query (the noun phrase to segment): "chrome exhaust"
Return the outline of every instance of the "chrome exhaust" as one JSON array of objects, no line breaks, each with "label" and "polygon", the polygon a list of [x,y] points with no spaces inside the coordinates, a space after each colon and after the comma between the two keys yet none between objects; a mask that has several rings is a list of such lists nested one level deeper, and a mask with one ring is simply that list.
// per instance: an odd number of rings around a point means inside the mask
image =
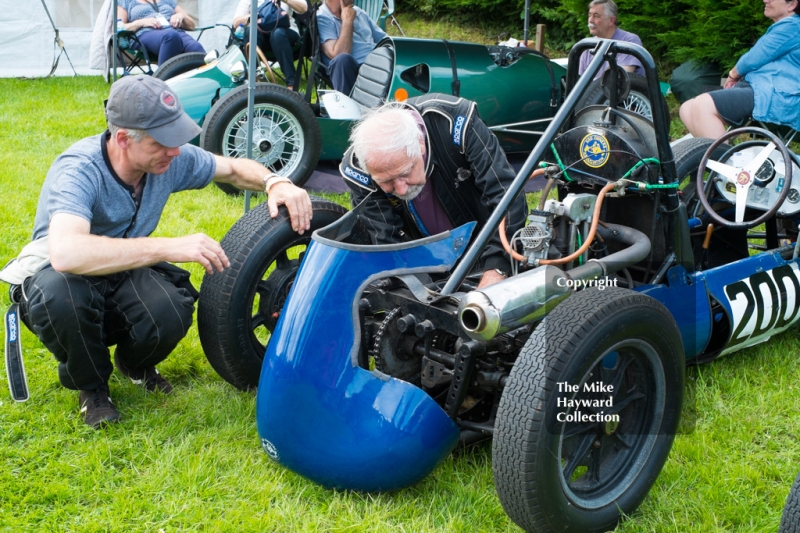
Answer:
[{"label": "chrome exhaust", "polygon": [[459,306],[458,316],[462,328],[471,338],[481,341],[487,341],[507,331],[535,321],[543,316],[570,294],[568,278],[563,271],[554,266],[542,266],[484,288],[469,292]]}]

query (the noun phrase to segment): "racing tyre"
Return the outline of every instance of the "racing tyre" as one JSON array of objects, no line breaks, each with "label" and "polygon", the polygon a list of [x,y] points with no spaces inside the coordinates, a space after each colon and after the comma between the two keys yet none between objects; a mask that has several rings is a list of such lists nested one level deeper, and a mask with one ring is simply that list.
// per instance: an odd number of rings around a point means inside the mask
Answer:
[{"label": "racing tyre", "polygon": [[166,80],[195,69],[205,65],[205,53],[199,52],[190,52],[188,53],[180,54],[171,58],[159,66],[154,75],[156,79]]},{"label": "racing tyre", "polygon": [[293,231],[286,207],[280,207],[279,217],[270,218],[267,202],[262,203],[237,221],[222,240],[221,244],[232,265],[223,272],[203,276],[198,305],[198,325],[201,343],[209,363],[220,376],[235,387],[246,390],[257,386],[268,339],[275,326],[296,275],[303,254],[311,239],[311,233],[339,219],[347,210],[339,205],[312,197],[313,216],[310,230],[301,235]]},{"label": "racing tyre", "polygon": [[[321,135],[319,125],[311,108],[299,94],[279,85],[259,82],[255,89],[253,140],[252,157],[274,172],[289,178],[298,186],[303,186],[315,168],[321,152]],[[207,115],[200,137],[200,146],[210,152],[233,158],[246,158],[248,86],[242,86],[231,91],[217,101]],[[227,194],[240,194],[239,190],[231,185],[216,183]]]},{"label": "racing tyre", "polygon": [[779,533],[800,533],[800,475],[799,473],[791,489],[784,508],[779,530]]},{"label": "racing tyre", "polygon": [[492,450],[494,480],[501,503],[511,519],[528,532],[595,532],[611,530],[625,514],[633,512],[645,497],[659,473],[669,453],[678,425],[682,406],[685,362],[680,333],[670,312],[655,299],[626,289],[610,288],[581,290],[560,304],[535,328],[511,371],[499,405]]},{"label": "racing tyre", "polygon": [[[632,74],[629,76],[630,82],[630,89],[628,94],[622,103],[622,107],[627,110],[637,113],[645,117],[649,120],[653,121],[652,106],[648,96],[649,91],[646,79],[642,76]],[[590,105],[608,105],[609,101],[608,97],[604,94],[602,84],[602,79],[596,79],[591,82],[575,109],[579,110]],[[661,105],[667,110],[667,105],[663,96],[660,96]]]}]

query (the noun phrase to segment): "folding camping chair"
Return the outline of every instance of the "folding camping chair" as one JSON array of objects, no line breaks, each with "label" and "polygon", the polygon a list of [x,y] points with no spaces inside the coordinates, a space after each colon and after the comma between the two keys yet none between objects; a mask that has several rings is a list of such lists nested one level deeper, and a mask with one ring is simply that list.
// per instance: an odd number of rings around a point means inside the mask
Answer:
[{"label": "folding camping chair", "polygon": [[[143,74],[153,75],[153,66],[157,61],[157,57],[151,61],[150,55],[144,46],[136,36],[135,32],[124,30],[114,33],[112,38],[117,41],[117,59],[118,65],[123,67],[123,76],[132,74],[136,70]],[[113,54],[113,42],[110,42],[109,57]],[[109,64],[109,70],[113,66]]]},{"label": "folding camping chair", "polygon": [[[313,50],[311,29],[312,23],[312,7],[306,13],[301,15],[296,13],[293,15],[296,22],[298,31],[300,38],[292,47],[293,57],[293,62],[298,63],[297,68],[297,78],[295,84],[295,88],[299,87],[301,78],[306,72],[302,64],[304,59],[311,58]],[[285,85],[285,78],[281,75],[273,71],[273,66],[277,63],[277,59],[271,49],[264,51],[258,46],[256,50],[259,59],[260,67],[259,72],[266,79],[272,83],[276,83],[276,80],[281,80]],[[233,37],[230,43],[235,41],[243,50],[245,57],[249,57],[249,42],[245,43]]]}]

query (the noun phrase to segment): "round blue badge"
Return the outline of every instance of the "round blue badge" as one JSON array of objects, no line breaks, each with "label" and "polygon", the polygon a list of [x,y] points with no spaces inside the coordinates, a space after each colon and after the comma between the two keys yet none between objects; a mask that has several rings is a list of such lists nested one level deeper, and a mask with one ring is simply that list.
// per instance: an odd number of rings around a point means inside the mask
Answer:
[{"label": "round blue badge", "polygon": [[582,140],[580,146],[580,153],[584,163],[591,168],[599,168],[606,164],[609,158],[610,149],[609,144],[606,138],[599,134],[588,134]]}]

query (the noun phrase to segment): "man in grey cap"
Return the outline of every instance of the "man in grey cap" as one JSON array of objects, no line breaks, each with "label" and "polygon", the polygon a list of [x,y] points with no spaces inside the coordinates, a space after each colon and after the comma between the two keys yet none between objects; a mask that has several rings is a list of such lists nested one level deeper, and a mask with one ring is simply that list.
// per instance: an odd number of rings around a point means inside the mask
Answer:
[{"label": "man in grey cap", "polygon": [[294,230],[302,233],[310,228],[311,202],[306,192],[252,160],[223,158],[188,144],[201,130],[184,112],[175,95],[163,81],[147,76],[124,77],[112,86],[106,110],[109,131],[79,141],[56,159],[47,175],[39,199],[32,241],[0,274],[0,279],[21,286],[20,317],[59,361],[58,376],[64,387],[80,391],[80,409],[86,423],[95,428],[119,419],[119,413],[109,397],[108,380],[113,369],[109,347],[115,345],[114,365],[126,376],[149,391],[171,392],[172,386],[154,367],[166,358],[190,328],[197,292],[189,281],[189,273],[171,263],[200,263],[210,275],[231,265],[219,243],[202,233],[175,238],[151,237],[171,193],[206,187],[212,180],[251,190],[267,192],[270,214],[276,217],[279,205],[287,206]]}]

